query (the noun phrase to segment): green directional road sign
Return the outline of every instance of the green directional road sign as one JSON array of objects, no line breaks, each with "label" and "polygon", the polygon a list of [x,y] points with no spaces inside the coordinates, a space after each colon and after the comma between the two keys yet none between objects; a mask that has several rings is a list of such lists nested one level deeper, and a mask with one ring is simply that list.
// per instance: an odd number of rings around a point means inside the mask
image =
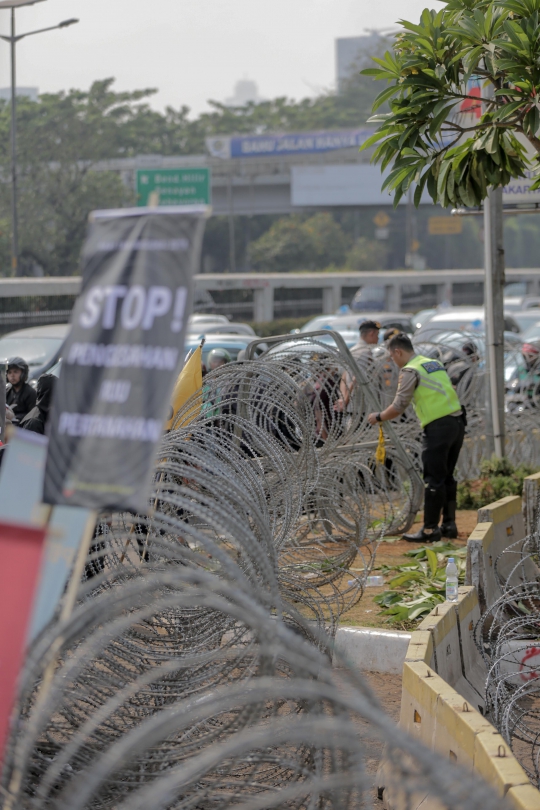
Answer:
[{"label": "green directional road sign", "polygon": [[211,181],[210,168],[187,168],[183,169],[137,170],[137,193],[139,206],[170,206],[204,204],[208,205],[211,201]]}]

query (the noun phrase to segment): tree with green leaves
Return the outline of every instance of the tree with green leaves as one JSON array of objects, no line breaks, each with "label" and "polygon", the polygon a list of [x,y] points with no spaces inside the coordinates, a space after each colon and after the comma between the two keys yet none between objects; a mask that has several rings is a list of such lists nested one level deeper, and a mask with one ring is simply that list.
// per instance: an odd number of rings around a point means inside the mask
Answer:
[{"label": "tree with green leaves", "polygon": [[300,214],[279,219],[257,240],[250,245],[250,262],[253,269],[268,272],[287,272],[295,270],[312,270],[323,269],[331,265],[343,265],[348,245],[347,237],[339,225],[329,213],[322,212],[305,219]]},{"label": "tree with green leaves", "polygon": [[[479,206],[490,188],[504,186],[513,178],[525,177],[539,168],[540,150],[540,0],[448,0],[439,11],[425,9],[418,24],[401,20],[402,29],[396,37],[393,50],[374,60],[378,66],[364,70],[362,74],[390,82],[374,102],[373,113],[386,103],[391,107],[389,112],[376,114],[369,120],[380,125],[363,149],[377,144],[372,160],[391,169],[382,186],[394,192],[395,205],[414,186],[414,203],[419,204],[424,188],[441,205]],[[531,187],[540,186],[539,176]]]},{"label": "tree with green leaves", "polygon": [[[143,152],[173,151],[186,132],[187,109],[180,110],[175,118],[170,111],[164,116],[150,108],[147,100],[154,90],[117,93],[112,88],[113,80],[96,81],[87,92],[75,90],[41,96],[38,103],[21,97],[18,102],[18,127],[19,209],[21,232],[21,268],[29,273],[36,264],[48,275],[70,275],[78,272],[80,250],[85,235],[89,211],[96,208],[119,207],[133,202],[134,193],[125,187],[118,172],[93,172],[95,162],[106,158],[125,157]],[[8,178],[9,152],[10,106],[4,102],[0,107],[0,149],[0,166],[4,166],[3,175]],[[10,189],[8,181],[0,184],[0,219],[10,219]],[[8,243],[0,238],[0,263],[5,271],[9,266]],[[186,118],[183,130],[180,121]]]},{"label": "tree with green leaves", "polygon": [[[94,208],[119,207],[133,202],[134,194],[124,186],[118,173],[92,171],[96,161],[147,154],[178,155],[205,153],[205,136],[212,135],[358,126],[365,123],[377,91],[371,79],[358,73],[346,82],[340,93],[326,92],[315,98],[298,101],[280,98],[235,108],[211,101],[210,110],[193,119],[186,105],[161,112],[151,109],[149,102],[155,89],[116,92],[113,79],[96,80],[87,91],[75,90],[41,95],[37,103],[25,98],[18,99],[18,148],[21,269],[28,274],[36,264],[47,274],[69,275],[78,272],[78,258],[85,233],[88,214]],[[10,274],[9,224],[10,220],[9,153],[10,105],[0,101],[0,166],[4,180],[0,185],[0,274]],[[310,241],[311,251],[298,264],[322,260],[312,255],[314,248]]]}]

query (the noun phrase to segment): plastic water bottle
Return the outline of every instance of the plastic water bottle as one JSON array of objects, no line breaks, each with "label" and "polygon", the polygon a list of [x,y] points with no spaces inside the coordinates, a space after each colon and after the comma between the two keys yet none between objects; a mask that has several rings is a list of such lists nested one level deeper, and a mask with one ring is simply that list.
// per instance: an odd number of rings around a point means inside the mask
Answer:
[{"label": "plastic water bottle", "polygon": [[458,572],[457,567],[453,558],[449,558],[446,570],[446,600],[450,602],[457,602],[458,598]]}]

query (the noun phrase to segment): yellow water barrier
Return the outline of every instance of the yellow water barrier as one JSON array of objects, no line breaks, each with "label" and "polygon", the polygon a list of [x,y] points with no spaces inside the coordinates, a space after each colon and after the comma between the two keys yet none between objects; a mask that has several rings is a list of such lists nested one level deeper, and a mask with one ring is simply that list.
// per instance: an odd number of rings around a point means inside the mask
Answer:
[{"label": "yellow water barrier", "polygon": [[[478,522],[468,541],[467,552],[467,568],[466,583],[476,587],[482,612],[490,608],[502,594],[495,573],[495,564],[497,564],[498,575],[504,581],[511,573],[517,560],[512,554],[502,555],[502,552],[514,543],[525,538],[525,527],[522,506],[522,499],[518,496],[508,496],[478,510]],[[521,572],[527,579],[534,580],[539,573],[531,561],[527,559]]]},{"label": "yellow water barrier", "polygon": [[[400,725],[425,745],[481,776],[509,801],[509,806],[519,810],[540,810],[540,792],[532,786],[526,774],[502,737],[482,714],[485,669],[473,642],[472,629],[480,614],[478,596],[475,587],[459,587],[458,602],[439,605],[413,632],[403,670],[403,678]],[[391,810],[402,810],[405,806],[428,810],[440,807],[431,796],[416,796],[413,803],[406,805],[408,798],[396,791],[392,792],[384,791],[385,806]]]},{"label": "yellow water barrier", "polygon": [[[540,473],[525,478],[523,497],[509,496],[479,510],[477,524],[468,541],[466,586],[459,588],[458,602],[438,605],[412,634],[403,669],[403,678],[400,725],[425,745],[483,777],[517,810],[540,810],[540,792],[533,786],[503,738],[483,715],[485,686],[487,673],[483,660],[474,643],[473,631],[482,613],[501,597],[499,581],[505,582],[509,576],[535,580],[540,572],[532,561],[527,559],[515,570],[516,559],[520,555],[520,542],[535,529],[539,516],[537,507],[540,503]],[[384,790],[384,806],[390,810],[440,810],[440,804],[430,795],[407,796],[396,790]],[[384,784],[384,764],[379,773],[379,784]],[[508,548],[517,543],[515,554]]]}]

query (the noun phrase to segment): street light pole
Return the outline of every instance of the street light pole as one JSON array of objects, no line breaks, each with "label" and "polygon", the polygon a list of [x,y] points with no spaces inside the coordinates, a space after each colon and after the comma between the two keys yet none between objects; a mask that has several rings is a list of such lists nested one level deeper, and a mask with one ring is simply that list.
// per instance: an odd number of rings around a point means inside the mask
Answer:
[{"label": "street light pole", "polygon": [[505,453],[504,368],[504,264],[502,187],[494,189],[490,189],[484,203],[484,238],[485,272],[484,294],[485,302],[486,354],[488,377],[488,423],[492,433],[491,448],[497,458],[503,458]]},{"label": "street light pole", "polygon": [[15,9],[11,7],[11,34],[10,41],[11,63],[11,169],[12,191],[11,197],[12,217],[12,270],[14,275],[18,276],[18,259],[19,255],[18,234],[18,202],[17,198],[18,194],[17,183],[17,135],[16,112],[16,43],[15,18]]},{"label": "street light pole", "polygon": [[0,7],[8,7],[8,3],[11,10],[11,35],[0,35],[0,39],[10,43],[11,65],[11,183],[12,191],[11,198],[12,220],[12,269],[15,275],[19,275],[18,201],[17,152],[17,122],[16,117],[17,111],[16,76],[16,44],[25,37],[49,31],[67,27],[80,21],[76,19],[68,19],[56,25],[18,35],[16,34],[15,17],[15,5],[29,5],[41,0],[8,0],[7,4],[0,1]]}]

